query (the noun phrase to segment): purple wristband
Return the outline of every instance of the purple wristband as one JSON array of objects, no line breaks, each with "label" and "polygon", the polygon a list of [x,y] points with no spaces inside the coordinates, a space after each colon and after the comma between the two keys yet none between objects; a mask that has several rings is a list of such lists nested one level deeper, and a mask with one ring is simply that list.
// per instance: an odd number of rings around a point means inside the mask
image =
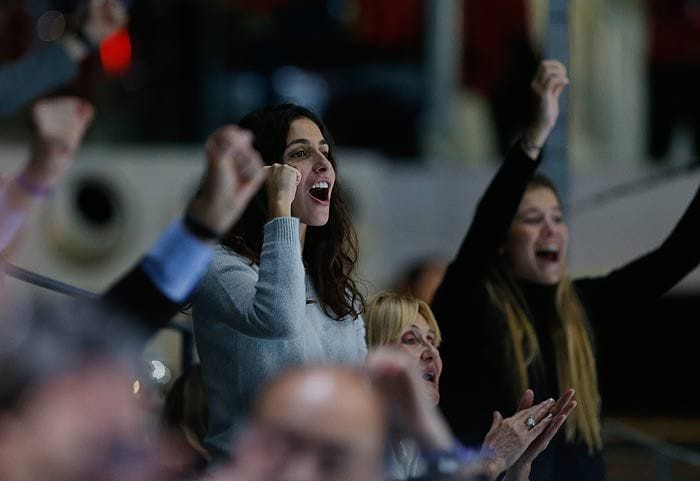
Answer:
[{"label": "purple wristband", "polygon": [[27,178],[26,174],[22,173],[15,180],[18,186],[28,194],[35,197],[47,198],[52,197],[54,193],[54,189],[50,187],[38,185],[33,182]]},{"label": "purple wristband", "polygon": [[474,449],[466,447],[457,440],[455,440],[452,447],[448,450],[428,451],[422,451],[421,455],[428,465],[428,471],[434,473],[451,474],[456,472],[467,464],[484,458],[484,453],[479,449]]}]

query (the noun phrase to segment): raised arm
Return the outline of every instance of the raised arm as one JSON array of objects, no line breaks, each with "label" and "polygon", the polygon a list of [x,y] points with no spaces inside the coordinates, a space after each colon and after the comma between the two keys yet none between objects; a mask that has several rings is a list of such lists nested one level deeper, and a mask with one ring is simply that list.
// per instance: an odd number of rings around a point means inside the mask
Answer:
[{"label": "raised arm", "polygon": [[291,206],[301,174],[289,165],[275,164],[266,168],[268,175],[266,188],[268,200],[269,221],[265,224],[259,267],[255,268],[249,260],[222,249],[216,255],[213,265],[194,304],[196,318],[213,322],[224,322],[237,331],[254,338],[279,339],[290,339],[296,337],[301,331],[306,305],[306,293],[305,276],[301,253],[300,226],[299,220],[291,216]]},{"label": "raised arm", "polygon": [[668,291],[700,264],[700,187],[687,209],[670,234],[658,248],[600,278],[586,279],[578,281],[583,288],[590,286],[589,295],[597,297],[595,305],[618,306],[640,305],[639,300],[653,301]]},{"label": "raised arm", "polygon": [[31,208],[41,200],[51,195],[57,183],[62,179],[82,141],[84,135],[92,120],[94,113],[92,106],[87,102],[75,97],[61,97],[39,101],[33,108],[33,120],[35,128],[35,138],[33,142],[29,161],[23,169],[0,193],[0,252],[10,243],[26,218]]},{"label": "raised arm", "polygon": [[433,305],[437,318],[442,319],[442,314],[464,304],[464,296],[473,290],[475,286],[483,285],[483,280],[487,270],[496,260],[526,188],[539,163],[540,150],[556,123],[559,113],[558,98],[568,82],[566,70],[562,64],[556,61],[543,61],[531,85],[538,104],[538,113],[536,118],[526,131],[522,140],[511,149],[502,165],[479,203],[471,225],[455,259],[449,266],[443,281],[435,294]]},{"label": "raised arm", "polygon": [[224,322],[240,333],[254,338],[277,339],[292,339],[301,332],[301,322],[304,318],[306,301],[304,276],[299,237],[299,220],[291,217],[284,217],[271,220],[265,225],[263,247],[257,272],[247,259],[222,249],[216,253],[212,268],[207,275],[194,303],[195,320],[204,319],[215,322]]},{"label": "raised arm", "polygon": [[252,146],[252,135],[234,126],[229,126],[220,129],[210,136],[206,145],[206,170],[202,187],[190,202],[183,218],[176,221],[164,232],[154,246],[130,272],[116,282],[103,296],[102,300],[120,312],[128,314],[150,332],[160,329],[178,310],[189,297],[208,269],[212,254],[212,248],[220,236],[232,227],[261,185],[265,177],[262,161]]}]

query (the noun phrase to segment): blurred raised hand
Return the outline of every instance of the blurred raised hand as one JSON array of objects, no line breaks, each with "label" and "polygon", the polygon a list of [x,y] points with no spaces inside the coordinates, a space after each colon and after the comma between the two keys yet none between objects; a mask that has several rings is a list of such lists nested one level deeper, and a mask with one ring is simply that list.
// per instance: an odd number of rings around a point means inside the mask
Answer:
[{"label": "blurred raised hand", "polygon": [[28,163],[14,180],[3,185],[0,197],[0,251],[5,249],[12,241],[21,227],[31,206],[38,200],[51,195],[55,184],[62,178],[81,143],[86,131],[94,116],[94,108],[87,102],[75,97],[59,97],[39,101],[34,106],[32,111],[35,128],[35,135]]},{"label": "blurred raised hand", "polygon": [[239,218],[253,196],[261,186],[266,176],[260,155],[253,147],[253,134],[232,124],[219,129],[209,136],[206,142],[206,151],[207,165],[203,182],[199,191],[189,204],[187,214],[212,231],[224,236]]},{"label": "blurred raised hand", "polygon": [[32,116],[35,127],[35,138],[30,160],[24,174],[29,182],[40,187],[52,187],[65,173],[77,151],[94,116],[94,110],[91,104],[84,100],[74,97],[58,97],[39,101],[33,107]]},{"label": "blurred raised hand", "polygon": [[87,16],[82,26],[85,36],[96,46],[100,45],[103,41],[118,31],[126,27],[129,18],[126,9],[119,0],[89,0],[87,8]]}]

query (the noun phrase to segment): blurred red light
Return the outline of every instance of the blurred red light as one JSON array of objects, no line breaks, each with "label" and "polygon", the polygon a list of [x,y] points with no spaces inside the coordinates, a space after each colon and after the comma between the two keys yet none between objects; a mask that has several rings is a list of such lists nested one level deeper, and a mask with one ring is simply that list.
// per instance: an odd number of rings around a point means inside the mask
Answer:
[{"label": "blurred red light", "polygon": [[128,31],[123,29],[106,39],[100,46],[100,56],[103,68],[106,73],[114,75],[120,75],[126,72],[130,67],[132,58],[131,43]]}]

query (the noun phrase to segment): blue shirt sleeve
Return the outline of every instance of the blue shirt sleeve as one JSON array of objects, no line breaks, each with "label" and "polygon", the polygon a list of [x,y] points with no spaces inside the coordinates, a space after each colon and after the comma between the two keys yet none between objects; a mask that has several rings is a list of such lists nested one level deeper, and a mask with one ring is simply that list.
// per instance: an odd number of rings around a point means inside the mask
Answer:
[{"label": "blue shirt sleeve", "polygon": [[141,263],[141,267],[155,285],[167,298],[176,303],[182,303],[188,298],[208,269],[213,253],[212,246],[202,241],[185,229],[180,219],[171,224],[147,254]]}]

